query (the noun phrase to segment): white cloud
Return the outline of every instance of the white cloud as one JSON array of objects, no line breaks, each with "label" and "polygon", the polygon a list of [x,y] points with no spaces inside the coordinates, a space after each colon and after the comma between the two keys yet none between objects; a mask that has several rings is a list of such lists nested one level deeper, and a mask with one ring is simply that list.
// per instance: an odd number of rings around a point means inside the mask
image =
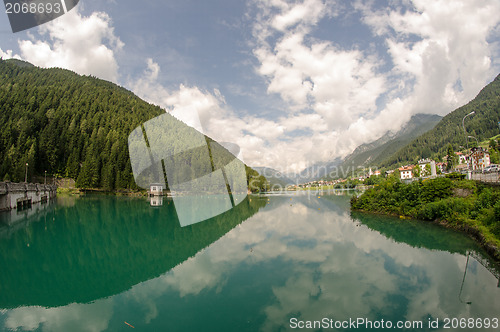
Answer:
[{"label": "white cloud", "polygon": [[181,84],[178,90],[173,92],[163,100],[167,104],[165,105],[171,109],[170,113],[176,117],[182,120],[186,123],[194,127],[200,131],[208,134],[207,130],[203,127],[210,127],[211,117],[220,115],[220,113],[225,113],[223,106],[225,102],[223,98],[218,90],[214,90],[213,93],[205,92],[196,87],[187,87]]},{"label": "white cloud", "polygon": [[[300,112],[283,116],[276,120],[272,120],[249,115],[241,117],[231,110],[219,90],[209,91],[203,90],[197,87],[190,87],[182,84],[173,89],[168,89],[158,82],[158,78],[161,68],[151,59],[147,59],[147,67],[142,76],[128,84],[132,90],[141,97],[164,108],[172,115],[214,139],[221,142],[230,142],[238,144],[241,148],[243,161],[251,166],[269,166],[288,171],[299,172],[316,161],[321,160],[334,159],[336,153],[347,153],[363,140],[374,132],[366,129],[376,125],[380,128],[387,128],[386,118],[377,118],[377,122],[368,119],[356,122],[345,120],[342,116],[328,113],[327,102],[318,106],[319,112]],[[348,129],[341,131],[333,131],[332,127],[328,125],[328,120],[335,122],[344,121],[350,125]],[[297,130],[303,130],[298,134],[293,132]],[[392,125],[399,122],[391,120]],[[345,119],[349,117],[348,113],[344,115]],[[399,117],[403,122],[405,117]],[[394,111],[400,112],[401,108]]]},{"label": "white cloud", "polygon": [[278,30],[283,31],[298,24],[303,24],[303,22],[307,22],[311,24],[317,23],[320,18],[328,13],[329,9],[325,2],[316,0],[306,0],[301,3],[292,5],[284,1],[274,1],[273,5],[283,10],[281,13],[275,16],[272,20],[272,27]]},{"label": "white cloud", "polygon": [[150,58],[146,59],[147,68],[140,77],[129,80],[127,84],[130,89],[136,94],[143,99],[149,102],[165,107],[165,98],[169,98],[170,94],[171,93],[157,82],[161,69],[159,65]]},{"label": "white cloud", "polygon": [[[428,1],[423,0],[392,2],[390,7],[379,9],[374,1],[356,1],[352,8],[363,15],[362,21],[370,27],[375,35],[385,40],[392,67],[388,69],[382,54],[377,53],[376,48],[363,50],[351,45],[340,46],[333,41],[314,39],[313,33],[321,20],[336,19],[343,12],[342,4],[318,0],[305,0],[292,3],[282,0],[255,0],[256,18],[253,31],[254,53],[259,62],[256,72],[267,80],[267,93],[278,94],[289,106],[290,114],[279,119],[284,131],[305,128],[309,123],[313,132],[276,144],[281,167],[292,166],[285,163],[293,159],[303,161],[317,161],[347,154],[358,145],[382,135],[385,131],[399,129],[412,115],[420,112],[446,114],[474,97],[483,86],[495,76],[497,68],[492,68],[494,48],[487,41],[499,23],[500,2],[494,0]],[[385,105],[377,105],[378,100],[385,100]]]},{"label": "white cloud", "polygon": [[295,115],[284,117],[280,120],[286,131],[290,132],[296,130],[304,129],[306,130],[308,129],[314,131],[316,130],[323,131],[327,129],[326,123],[320,115],[316,113],[300,113]]},{"label": "white cloud", "polygon": [[31,331],[35,330],[48,331],[54,331],[97,332],[104,331],[108,329],[109,322],[113,314],[113,305],[110,299],[96,301],[88,304],[81,304],[73,303],[66,306],[53,308],[47,308],[34,306],[30,307],[21,307],[8,311],[5,321],[5,328],[9,330],[24,330]]},{"label": "white cloud", "polygon": [[[342,48],[330,41],[320,40],[312,37],[312,32],[320,20],[335,18],[339,13],[340,7],[330,1],[308,0],[292,4],[285,1],[255,1],[258,12],[253,34],[255,42],[254,55],[260,61],[256,72],[266,78],[268,83],[268,93],[277,93],[288,105],[291,113],[280,119],[285,128],[296,129],[306,129],[310,123],[310,133],[279,143],[281,168],[292,168],[297,171],[300,165],[333,158],[350,152],[358,145],[368,140],[374,139],[389,129],[395,129],[409,119],[410,111],[403,108],[386,110],[396,121],[382,121],[377,110],[377,99],[385,93],[387,88],[387,75],[379,72],[379,66],[384,63],[371,54],[355,48]],[[295,160],[295,165],[290,164],[290,160]]]},{"label": "white cloud", "polygon": [[19,47],[23,59],[41,67],[59,67],[69,69],[81,74],[90,74],[116,83],[118,79],[118,65],[115,59],[115,53],[123,47],[123,43],[115,36],[110,17],[104,12],[95,12],[87,17],[80,15],[77,7],[66,14],[40,27],[38,31],[45,40],[19,40]]},{"label": "white cloud", "polygon": [[195,87],[190,87],[182,84],[174,89],[169,89],[160,84],[157,79],[160,68],[153,60],[147,59],[148,67],[140,78],[128,84],[132,90],[141,97],[164,108],[171,114],[182,121],[218,141],[236,143],[241,147],[243,160],[250,165],[254,165],[258,162],[268,163],[267,165],[276,164],[278,157],[274,152],[279,138],[285,133],[285,127],[274,121],[252,116],[238,117],[227,105],[224,97],[219,90],[208,91]]},{"label": "white cloud", "polygon": [[[260,62],[258,73],[268,79],[268,93],[278,93],[288,104],[290,112],[273,120],[249,115],[242,117],[237,116],[225,102],[224,98],[218,90],[208,91],[180,84],[177,89],[167,89],[158,82],[159,66],[148,59],[148,68],[142,77],[129,84],[138,95],[165,108],[175,116],[217,140],[237,143],[242,148],[244,161],[253,166],[270,166],[282,170],[299,172],[304,168],[317,161],[331,159],[339,155],[345,155],[365,140],[375,138],[387,129],[387,122],[376,126],[360,128],[350,126],[361,118],[371,120],[377,108],[376,100],[385,90],[385,77],[376,73],[378,62],[374,57],[365,55],[362,51],[339,49],[330,42],[313,40],[309,35],[311,28],[323,18],[335,16],[335,9],[330,1],[309,0],[296,4],[277,0],[272,2],[256,1],[259,12],[254,27],[255,46],[254,53]],[[267,39],[277,38],[274,44]],[[403,121],[409,118],[398,114]],[[390,121],[395,127],[399,121]]]},{"label": "white cloud", "polygon": [[499,54],[488,41],[500,22],[500,18],[497,14],[500,10],[500,3],[495,0],[440,0],[436,1],[424,0],[408,1],[409,9],[404,11],[394,8],[377,10],[370,5],[358,3],[358,7],[364,14],[364,21],[373,29],[374,33],[384,38],[394,65],[392,72],[393,79],[404,80],[406,85],[411,87],[410,93],[405,96],[405,106],[413,112],[430,112],[445,114],[473,98],[483,86],[496,75],[499,68],[492,68],[492,58]]},{"label": "white cloud", "polygon": [[16,54],[13,54],[13,50],[9,50],[3,51],[0,47],[0,57],[3,59],[11,59],[9,58],[21,59],[20,55]]},{"label": "white cloud", "polygon": [[[268,93],[278,93],[289,104],[291,111],[311,109],[323,117],[330,130],[346,129],[350,123],[361,116],[372,113],[376,110],[376,99],[385,91],[383,75],[378,75],[375,71],[379,64],[376,60],[357,50],[348,50],[336,48],[331,42],[314,40],[308,35],[312,29],[329,11],[324,2],[317,0],[307,0],[302,3],[285,6],[280,2],[275,5],[270,5],[271,9],[286,7],[284,12],[262,18],[254,32],[255,39],[265,31],[264,35],[272,35],[278,40],[274,43],[262,40],[253,51],[260,63],[257,72],[268,79]],[[278,24],[274,22],[290,22],[292,16],[294,25],[288,31],[283,28],[292,24]],[[297,19],[298,14],[302,14],[301,20]],[[305,10],[304,7],[317,9]],[[266,26],[266,21],[271,23]],[[274,12],[268,8],[268,12]]]},{"label": "white cloud", "polygon": [[[148,58],[147,63],[148,67],[140,78],[129,82],[129,87],[142,98],[164,108],[171,114],[191,126],[218,141],[236,143],[241,147],[244,162],[252,166],[269,166],[298,172],[310,165],[309,161],[331,157],[332,142],[338,142],[338,148],[348,149],[353,143],[337,134],[329,131],[327,126],[321,115],[314,113],[301,113],[272,120],[249,115],[241,117],[231,110],[219,90],[209,91],[203,90],[197,87],[190,87],[182,84],[173,89],[168,89],[158,82],[158,74],[161,70],[154,61]],[[306,135],[290,136],[294,130],[305,130]]]},{"label": "white cloud", "polygon": [[314,31],[322,20],[336,19],[342,12],[341,5],[332,1],[306,0],[292,3],[284,0],[254,0],[253,53],[258,62],[256,73],[266,79],[268,94],[277,94],[286,104],[284,114],[276,116],[274,120],[250,115],[239,117],[230,108],[219,90],[207,91],[195,86],[180,85],[173,89],[167,89],[158,82],[159,66],[149,58],[146,73],[132,85],[133,90],[141,96],[168,109],[172,114],[217,140],[233,142],[241,146],[245,161],[251,166],[270,166],[283,171],[299,171],[315,162],[329,160],[348,154],[359,144],[375,139],[389,130],[397,130],[414,114],[421,112],[445,114],[469,100],[493,77],[492,58],[493,48],[485,41],[500,20],[494,15],[500,4],[485,0],[480,3],[472,1],[409,1],[384,9],[373,8],[373,2],[358,1],[352,8],[363,15],[363,22],[372,28],[373,33],[385,40],[388,55],[393,62],[390,68],[375,48],[362,50],[352,45],[343,46],[313,37]]}]

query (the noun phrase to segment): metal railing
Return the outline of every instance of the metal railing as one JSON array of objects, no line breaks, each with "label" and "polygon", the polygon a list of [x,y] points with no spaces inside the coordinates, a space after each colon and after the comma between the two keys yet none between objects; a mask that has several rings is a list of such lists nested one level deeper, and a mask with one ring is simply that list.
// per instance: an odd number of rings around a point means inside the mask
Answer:
[{"label": "metal railing", "polygon": [[498,171],[488,172],[484,172],[480,170],[476,170],[471,172],[471,179],[477,181],[485,182],[490,183],[500,183],[500,174]]}]

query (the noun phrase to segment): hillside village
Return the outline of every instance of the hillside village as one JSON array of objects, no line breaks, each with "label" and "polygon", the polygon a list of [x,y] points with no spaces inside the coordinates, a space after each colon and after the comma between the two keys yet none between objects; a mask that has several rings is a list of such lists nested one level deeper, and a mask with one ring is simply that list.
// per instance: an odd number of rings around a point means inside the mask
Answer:
[{"label": "hillside village", "polygon": [[[361,151],[355,157],[349,156],[339,166],[328,169],[329,174],[321,179],[300,184],[296,183],[286,188],[290,190],[300,190],[312,188],[328,189],[333,188],[353,188],[359,185],[375,185],[389,176],[394,176],[405,182],[411,182],[418,179],[440,176],[447,173],[458,173],[470,179],[488,182],[500,182],[498,173],[500,161],[500,137],[499,133],[500,125],[500,113],[498,99],[500,95],[500,74],[492,82],[484,87],[474,99],[443,117],[433,128],[424,132],[402,147],[396,143],[408,138],[397,137],[375,148],[374,154],[364,153],[373,149],[373,145],[363,145],[357,148]],[[419,126],[426,122],[425,118],[420,118]],[[431,125],[435,119],[427,119]]]},{"label": "hillside village", "polygon": [[474,147],[468,155],[462,152],[454,152],[454,162],[448,167],[450,158],[447,154],[443,159],[448,161],[437,162],[431,159],[420,159],[416,165],[406,165],[398,168],[399,176],[401,180],[431,176],[452,172],[466,173],[468,171],[475,172],[479,171],[483,172],[487,171],[496,170],[495,164],[491,164],[490,154],[488,150],[481,147]]},{"label": "hillside village", "polygon": [[498,144],[495,139],[491,139],[489,148],[479,146],[471,148],[468,154],[467,150],[455,152],[449,146],[449,154],[443,157],[441,161],[437,161],[429,158],[421,159],[415,164],[400,165],[399,167],[383,171],[376,169],[368,168],[368,171],[363,171],[355,175],[343,178],[339,178],[334,180],[318,180],[305,183],[287,186],[287,190],[297,190],[315,188],[353,188],[359,185],[372,185],[378,183],[383,177],[387,177],[395,174],[398,178],[404,182],[411,182],[417,179],[435,177],[449,173],[458,173],[463,174],[469,179],[480,179],[476,174],[491,174],[487,179],[488,182],[500,182],[499,173],[500,166],[498,164]]}]

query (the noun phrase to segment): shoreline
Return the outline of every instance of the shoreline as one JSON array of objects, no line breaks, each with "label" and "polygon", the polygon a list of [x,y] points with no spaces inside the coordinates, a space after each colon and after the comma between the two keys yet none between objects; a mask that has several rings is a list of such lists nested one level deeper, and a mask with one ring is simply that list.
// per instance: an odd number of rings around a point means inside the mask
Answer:
[{"label": "shoreline", "polygon": [[145,191],[138,191],[122,189],[118,190],[108,190],[96,188],[63,188],[59,187],[57,190],[57,194],[65,195],[78,196],[89,194],[108,195],[120,196],[141,197],[147,197],[148,193]]},{"label": "shoreline", "polygon": [[[470,237],[488,253],[496,262],[500,262],[500,248],[490,241],[487,241],[484,233],[476,226],[460,221],[452,223],[446,220],[438,219],[430,221],[415,218],[409,215],[404,215],[392,213],[359,209],[354,209],[351,207],[350,211],[398,217],[403,220],[410,219],[423,223],[430,222],[439,225],[448,229],[452,229],[460,232]],[[122,189],[120,190],[110,191],[102,189],[92,188],[85,189],[79,188],[58,188],[57,194],[78,196],[90,194],[122,196],[135,197],[148,197],[147,191],[142,191]],[[163,197],[171,197],[171,194],[167,194]],[[296,191],[291,191],[287,193],[298,192]],[[306,192],[310,190],[300,190]]]},{"label": "shoreline", "polygon": [[[79,196],[88,194],[105,195],[119,196],[138,197],[165,197],[170,198],[174,196],[171,192],[165,192],[161,195],[151,195],[145,190],[133,190],[125,189],[113,190],[109,190],[97,188],[58,188],[56,193],[63,195],[70,195]],[[247,195],[258,194],[256,193],[248,192]],[[177,193],[175,196],[183,196],[182,192],[181,194]],[[216,194],[215,192],[210,194]]]},{"label": "shoreline", "polygon": [[487,252],[495,262],[500,263],[500,248],[493,243],[487,241],[484,234],[478,228],[473,225],[469,225],[463,222],[458,223],[454,224],[446,220],[442,220],[438,219],[432,221],[428,221],[415,218],[411,216],[402,215],[398,214],[381,212],[377,211],[369,211],[361,209],[354,209],[350,208],[351,212],[361,212],[370,214],[390,216],[398,217],[404,221],[409,219],[417,221],[423,223],[427,223],[429,222],[440,226],[445,228],[454,230],[462,233],[466,235],[470,238],[474,240],[477,244]]}]

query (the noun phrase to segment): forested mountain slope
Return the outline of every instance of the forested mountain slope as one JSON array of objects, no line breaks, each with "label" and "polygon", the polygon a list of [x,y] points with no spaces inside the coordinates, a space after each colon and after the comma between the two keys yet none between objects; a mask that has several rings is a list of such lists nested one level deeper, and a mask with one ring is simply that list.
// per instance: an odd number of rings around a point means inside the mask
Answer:
[{"label": "forested mountain slope", "polygon": [[345,158],[341,167],[353,167],[357,170],[359,166],[366,167],[375,166],[390,156],[396,151],[403,147],[417,137],[432,129],[443,117],[433,114],[415,114],[405,126],[395,133],[387,132],[384,136],[373,142],[358,146],[354,152]]},{"label": "forested mountain slope", "polygon": [[[125,188],[136,189],[128,151],[128,135],[138,126],[148,120],[166,112],[159,107],[145,102],[131,92],[112,83],[89,76],[82,76],[64,69],[42,69],[17,60],[0,60],[0,157],[0,180],[24,181],[25,173],[25,164],[28,163],[28,182],[34,175],[55,174],[75,179],[78,187],[114,189]],[[259,177],[256,171],[247,168],[247,176]],[[184,126],[179,120],[179,126]],[[259,182],[264,183],[262,177]]]}]

